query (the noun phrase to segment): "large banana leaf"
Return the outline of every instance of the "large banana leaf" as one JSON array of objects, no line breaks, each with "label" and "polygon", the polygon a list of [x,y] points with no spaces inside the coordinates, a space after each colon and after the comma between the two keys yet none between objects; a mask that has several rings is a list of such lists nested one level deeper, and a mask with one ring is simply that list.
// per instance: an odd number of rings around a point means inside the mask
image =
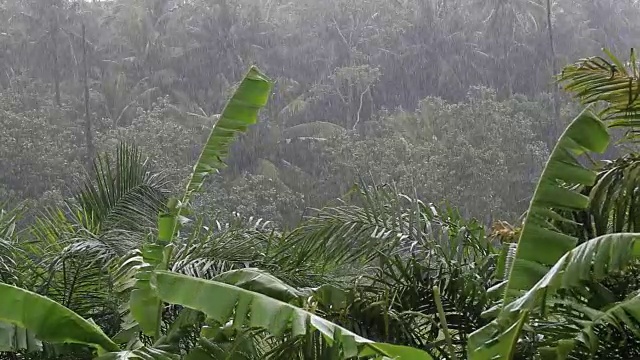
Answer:
[{"label": "large banana leaf", "polygon": [[67,308],[45,297],[20,288],[0,283],[0,321],[13,324],[34,332],[39,340],[54,343],[68,343],[85,344],[98,348],[99,350],[118,351],[118,346],[107,337],[97,325],[90,321],[86,320]]},{"label": "large banana leaf", "polygon": [[[249,126],[256,123],[259,110],[266,104],[272,84],[269,79],[255,67],[251,67],[225,107],[217,121],[213,126],[210,134],[192,171],[181,202],[170,201],[168,213],[161,214],[158,219],[158,244],[170,246],[177,229],[183,213],[193,193],[200,190],[206,177],[212,173],[224,167],[223,159],[228,155],[230,147],[237,134],[245,132]],[[152,269],[167,269],[172,253],[172,248],[168,247],[163,251],[156,249],[149,253],[149,261],[145,258],[146,266],[135,276],[138,280],[129,302],[132,316],[139,324],[142,331],[158,340],[160,336],[159,331],[161,312],[161,303],[150,287],[148,282]]]},{"label": "large banana leaf", "polygon": [[272,84],[270,80],[256,67],[252,66],[229,101],[212,129],[207,141],[192,172],[183,197],[183,202],[187,201],[193,193],[199,191],[208,175],[224,167],[223,159],[228,155],[230,147],[234,140],[236,134],[245,132],[249,126],[256,123],[259,110],[266,105]]},{"label": "large banana leaf", "polygon": [[233,323],[232,327],[238,329],[254,328],[263,329],[275,336],[281,336],[286,333],[296,336],[301,336],[318,330],[330,342],[335,340],[333,336],[339,335],[346,357],[379,355],[398,359],[427,360],[432,358],[420,350],[400,346],[377,343],[359,336],[335,324],[305,310],[267,296],[224,283],[199,279],[165,271],[157,271],[155,275],[156,287],[160,299],[169,303],[180,305],[203,312],[208,317],[223,325],[231,319]]},{"label": "large banana leaf", "polygon": [[532,198],[517,245],[515,257],[511,266],[504,295],[505,303],[515,294],[536,284],[556,261],[576,245],[577,239],[558,230],[551,222],[574,222],[560,215],[556,210],[578,211],[586,209],[589,204],[589,198],[581,194],[576,186],[592,186],[596,179],[596,172],[585,167],[578,161],[577,156],[589,152],[603,152],[609,144],[609,135],[603,123],[589,111],[585,110],[571,123],[560,138],[549,158]]},{"label": "large banana leaf", "polygon": [[[574,222],[555,211],[560,210],[578,211],[586,209],[589,204],[589,198],[579,193],[580,186],[592,186],[596,179],[596,172],[581,165],[576,157],[587,152],[603,152],[609,144],[609,135],[603,123],[588,110],[584,110],[565,130],[550,156],[533,195],[516,248],[515,255],[509,262],[506,284],[500,287],[504,289],[503,304],[508,304],[523,291],[537,284],[560,258],[575,247],[578,239],[563,233],[553,225],[553,222]],[[523,310],[516,316],[508,316],[506,322],[502,321],[505,316],[502,312],[499,316],[499,331],[489,325],[476,331],[471,335],[469,353],[472,359],[486,359],[488,355],[494,353],[508,359],[519,334],[527,312]],[[492,343],[498,335],[502,341]]]},{"label": "large banana leaf", "polygon": [[[469,341],[469,355],[471,360],[498,359],[510,359],[513,355],[521,327],[528,314],[538,308],[544,308],[546,301],[559,290],[583,286],[585,280],[599,280],[612,273],[625,269],[632,261],[640,256],[640,233],[621,233],[606,235],[592,239],[573,249],[560,258],[550,271],[527,292],[522,296],[506,305],[497,319],[472,334]],[[593,331],[595,325],[602,324],[612,325],[619,328],[626,326],[633,332],[640,335],[640,302],[634,297],[603,311],[591,309],[582,309],[592,320],[583,322],[583,328],[579,336],[572,339],[562,339],[557,346],[545,352],[554,352],[554,358],[564,359],[578,342],[592,349],[597,347],[597,337]]]}]

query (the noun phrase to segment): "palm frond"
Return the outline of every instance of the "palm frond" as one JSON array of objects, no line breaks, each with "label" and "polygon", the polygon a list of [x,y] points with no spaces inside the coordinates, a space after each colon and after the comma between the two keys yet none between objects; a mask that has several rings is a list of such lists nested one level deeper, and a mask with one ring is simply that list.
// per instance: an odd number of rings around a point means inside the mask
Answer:
[{"label": "palm frond", "polygon": [[640,125],[640,84],[638,64],[633,48],[629,61],[624,64],[610,52],[605,50],[608,60],[602,57],[593,57],[581,60],[572,65],[565,67],[559,77],[559,81],[564,84],[564,88],[576,96],[583,104],[605,103],[605,108],[599,115],[611,127],[621,127],[630,128],[632,134],[636,132],[634,128]]},{"label": "palm frond", "polygon": [[240,221],[223,225],[217,224],[211,228],[203,225],[203,220],[198,220],[188,227],[188,236],[180,239],[176,242],[172,257],[171,270],[177,272],[192,276],[210,279],[219,274],[229,270],[262,264],[265,250],[268,245],[270,236],[275,232],[262,222]]},{"label": "palm frond", "polygon": [[117,150],[115,164],[108,155],[99,156],[94,162],[94,168],[95,178],[87,181],[80,192],[74,198],[82,213],[82,222],[95,233],[114,228],[144,232],[154,227],[157,214],[165,208],[167,190],[167,179],[162,175],[151,171],[149,163],[144,160],[138,149],[134,146],[122,143]]},{"label": "palm frond", "polygon": [[590,213],[593,218],[594,231],[596,235],[603,235],[607,233],[630,232],[640,231],[640,192],[640,158],[635,154],[629,154],[606,165],[599,173],[595,184],[590,190]]},{"label": "palm frond", "polygon": [[389,187],[370,187],[363,183],[353,189],[354,205],[344,204],[319,210],[315,215],[309,217],[299,226],[284,236],[279,244],[274,244],[267,255],[267,262],[277,264],[282,269],[318,271],[330,271],[345,265],[358,267],[368,264],[382,253],[390,255],[402,248],[407,249],[420,244],[431,225],[430,221],[435,220],[434,209],[418,200],[410,198]]},{"label": "palm frond", "polygon": [[19,208],[8,211],[0,208],[0,282],[4,283],[15,284],[19,282],[20,276],[17,265],[18,255],[21,254],[21,250],[17,245],[16,238],[16,224],[19,218],[21,210]]}]

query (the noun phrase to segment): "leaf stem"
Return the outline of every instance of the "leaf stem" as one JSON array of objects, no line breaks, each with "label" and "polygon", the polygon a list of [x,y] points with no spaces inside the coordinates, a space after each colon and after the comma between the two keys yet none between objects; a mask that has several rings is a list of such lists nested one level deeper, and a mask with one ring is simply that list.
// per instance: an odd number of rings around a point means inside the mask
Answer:
[{"label": "leaf stem", "polygon": [[437,309],[440,321],[441,326],[444,333],[445,340],[448,348],[448,352],[450,353],[450,358],[453,360],[457,360],[455,350],[449,331],[446,320],[446,318],[442,304],[440,290],[438,286],[434,286],[433,289],[434,299]]}]

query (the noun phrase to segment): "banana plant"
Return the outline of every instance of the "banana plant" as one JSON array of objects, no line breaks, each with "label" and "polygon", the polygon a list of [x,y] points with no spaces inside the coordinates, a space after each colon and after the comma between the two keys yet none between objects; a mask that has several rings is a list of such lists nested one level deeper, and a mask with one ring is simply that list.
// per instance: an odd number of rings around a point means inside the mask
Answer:
[{"label": "banana plant", "polygon": [[[188,308],[201,311],[219,324],[225,324],[234,313],[233,322],[242,323],[244,314],[236,308],[253,299],[262,299],[267,302],[266,306],[252,313],[251,319],[260,317],[271,319],[280,315],[278,301],[261,294],[235,288],[237,293],[248,295],[244,297],[231,297],[226,306],[224,316],[213,316],[194,304],[185,302],[197,288],[186,290],[179,302],[168,296],[177,292],[178,288],[165,292],[160,291],[160,282],[157,278],[163,279],[168,276],[165,271],[168,269],[180,226],[189,220],[183,215],[188,214],[190,200],[202,187],[205,180],[208,176],[224,167],[223,160],[227,155],[236,134],[245,132],[250,125],[256,122],[258,112],[266,103],[271,87],[271,81],[256,68],[252,67],[228,103],[214,126],[197,162],[194,167],[181,199],[170,199],[167,212],[159,215],[157,242],[146,244],[138,258],[135,289],[131,292],[130,308],[131,314],[142,332],[152,337],[157,344],[162,343],[163,337],[160,330],[164,302],[179,303]],[[363,356],[384,357],[390,355],[414,359],[430,359],[428,354],[418,350],[386,344],[373,343],[310,313],[303,312],[304,316],[299,316],[291,331],[294,336],[320,331],[330,343],[338,342],[347,356],[359,355],[355,345],[370,344],[359,350]],[[219,299],[225,293],[233,293],[234,285],[224,286],[222,282],[208,283],[211,294],[207,299]],[[282,335],[284,329],[281,320],[276,323],[250,323],[249,328],[258,327],[273,335]],[[260,287],[263,293],[270,293],[276,281]],[[185,277],[182,282],[173,282],[174,286],[190,283]],[[291,310],[296,307],[286,306],[280,309]],[[311,323],[305,324],[307,318]]]},{"label": "banana plant", "polygon": [[[258,112],[266,104],[271,88],[271,81],[255,67],[251,67],[225,107],[221,115],[212,128],[211,132],[192,173],[186,189],[181,200],[170,200],[168,212],[159,216],[157,241],[143,245],[142,249],[135,251],[135,256],[125,256],[124,274],[130,276],[130,282],[125,287],[131,289],[128,310],[133,321],[123,325],[127,331],[137,327],[144,333],[150,335],[157,341],[160,337],[160,320],[162,313],[162,303],[155,295],[149,284],[149,280],[154,268],[166,269],[171,258],[172,241],[192,194],[200,189],[206,177],[224,166],[223,160],[229,152],[229,148],[238,133],[245,132],[249,126],[256,123]],[[8,321],[9,324],[21,326],[26,325],[28,329],[35,331],[39,339],[46,341],[41,333],[42,329],[33,329],[23,322]],[[114,351],[113,347],[102,347],[105,350]],[[19,309],[14,309],[19,314],[25,312]]]},{"label": "banana plant", "polygon": [[[181,199],[169,200],[168,211],[158,216],[158,233],[155,241],[146,244],[139,250],[124,257],[118,273],[131,285],[128,308],[132,322],[125,325],[125,330],[138,330],[152,337],[153,346],[144,346],[139,342],[134,342],[124,350],[104,333],[97,325],[50,299],[10,285],[0,285],[0,321],[34,332],[39,340],[51,343],[74,343],[87,345],[97,349],[98,359],[180,359],[183,354],[177,354],[171,344],[172,336],[184,326],[194,324],[201,318],[196,314],[203,313],[209,323],[224,324],[231,322],[235,330],[260,329],[276,339],[286,333],[295,337],[319,334],[344,357],[362,356],[379,359],[387,358],[429,360],[430,356],[423,351],[406,347],[380,343],[363,338],[296,305],[303,305],[305,293],[289,286],[272,276],[254,269],[246,269],[223,273],[214,282],[176,274],[167,271],[180,227],[188,213],[188,207],[193,194],[200,190],[207,176],[223,167],[223,162],[236,135],[245,131],[256,122],[259,110],[265,105],[271,88],[270,80],[253,66],[242,81],[215,124],[194,168]],[[179,305],[184,308],[166,335],[161,332],[161,321],[165,303]],[[193,356],[187,354],[187,358],[208,358],[203,346],[195,347]],[[206,335],[211,332],[204,328],[199,343],[213,345]]]},{"label": "banana plant", "polygon": [[[225,166],[224,161],[237,134],[244,132],[257,121],[259,110],[266,105],[271,88],[271,82],[257,67],[251,67],[239,85],[212,128],[209,136],[191,173],[184,192],[180,199],[171,199],[168,204],[168,211],[159,215],[157,240],[144,245],[133,257],[129,257],[121,268],[121,272],[135,277],[136,281],[131,291],[128,309],[133,321],[128,321],[124,328],[130,329],[138,326],[142,333],[152,337],[157,341],[161,336],[160,330],[163,306],[159,298],[155,295],[150,283],[153,270],[168,270],[174,247],[173,242],[181,224],[187,220],[185,216],[194,193],[199,191],[207,177]],[[131,265],[135,266],[132,271]]]},{"label": "banana plant", "polygon": [[[544,309],[546,304],[558,290],[579,288],[584,280],[596,281],[627,266],[640,255],[639,233],[621,233],[604,235],[587,241],[576,247],[578,239],[559,230],[557,224],[576,224],[573,220],[566,217],[562,211],[582,211],[589,207],[589,197],[580,193],[583,188],[593,186],[596,180],[597,173],[581,164],[577,157],[589,152],[603,152],[609,144],[609,135],[605,124],[587,109],[580,114],[569,126],[559,140],[547,163],[534,194],[514,253],[506,263],[507,279],[496,287],[503,292],[502,304],[496,319],[470,336],[468,349],[469,358],[474,360],[495,359],[510,359],[514,356],[517,342],[530,314],[538,310]],[[633,297],[604,310],[590,309],[591,321],[584,322],[579,337],[561,340],[557,345],[542,350],[547,354],[563,360],[579,341],[590,349],[595,347],[598,338],[593,333],[595,325],[605,323],[617,326],[625,325],[636,331],[640,330],[634,322],[640,319],[638,299]]]}]

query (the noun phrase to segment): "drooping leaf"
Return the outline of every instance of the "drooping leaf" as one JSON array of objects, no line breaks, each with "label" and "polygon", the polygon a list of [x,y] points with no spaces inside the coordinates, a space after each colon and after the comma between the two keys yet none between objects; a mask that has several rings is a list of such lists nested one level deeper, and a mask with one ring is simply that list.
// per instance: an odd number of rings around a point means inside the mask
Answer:
[{"label": "drooping leaf", "polygon": [[177,304],[201,311],[210,318],[220,323],[226,323],[232,319],[234,328],[239,329],[254,328],[263,329],[275,336],[281,336],[287,332],[294,336],[301,336],[317,330],[325,336],[328,341],[333,341],[335,333],[339,330],[346,357],[352,357],[357,355],[361,352],[368,355],[376,354],[398,359],[432,359],[429,355],[419,350],[414,351],[401,346],[389,345],[382,345],[361,337],[351,332],[300,308],[264,295],[223,283],[194,278],[165,271],[156,271],[156,287],[160,298],[168,303]]},{"label": "drooping leaf", "polygon": [[135,286],[130,295],[129,304],[129,308],[132,316],[136,321],[144,334],[152,336],[157,340],[160,336],[159,329],[161,318],[162,304],[152,288],[151,279],[154,270],[159,269],[166,269],[172,247],[172,245],[163,246],[156,244],[146,244],[142,250],[142,255],[143,263],[135,274],[136,281]]},{"label": "drooping leaf", "polygon": [[244,268],[242,269],[228,271],[216,276],[213,280],[242,288],[250,291],[259,293],[281,301],[289,303],[294,300],[299,299],[302,294],[299,290],[287,284],[270,274],[261,270],[252,268]]},{"label": "drooping leaf", "polygon": [[39,340],[54,343],[69,343],[84,344],[108,351],[118,351],[118,346],[109,339],[98,326],[59,304],[45,297],[20,288],[0,283],[0,321],[13,324],[34,332]]}]

